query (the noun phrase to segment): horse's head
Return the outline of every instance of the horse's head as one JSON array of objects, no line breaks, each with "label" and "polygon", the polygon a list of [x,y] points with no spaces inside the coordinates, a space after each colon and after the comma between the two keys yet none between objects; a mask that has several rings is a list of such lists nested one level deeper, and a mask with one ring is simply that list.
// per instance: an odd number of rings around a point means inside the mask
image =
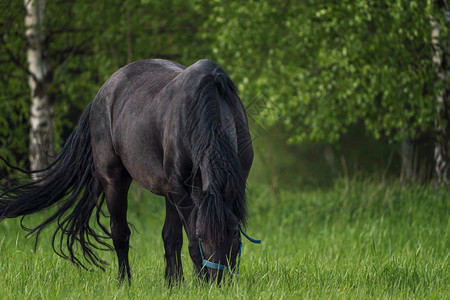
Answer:
[{"label": "horse's head", "polygon": [[238,263],[237,259],[240,251],[241,241],[238,222],[236,217],[231,215],[230,218],[232,219],[236,218],[227,223],[226,229],[222,236],[216,241],[209,239],[205,233],[205,228],[200,215],[197,219],[196,232],[196,236],[198,240],[198,248],[200,252],[201,264],[196,266],[201,268],[201,274],[205,274],[214,281],[220,282],[224,272],[231,273],[238,273],[237,263]]},{"label": "horse's head", "polygon": [[229,178],[223,193],[216,195],[208,193],[203,195],[202,203],[195,209],[191,216],[190,225],[190,230],[193,237],[190,239],[189,248],[196,270],[198,274],[214,281],[221,282],[224,273],[237,273],[239,266],[241,243],[240,227],[242,220],[239,219],[233,208],[237,195]]}]

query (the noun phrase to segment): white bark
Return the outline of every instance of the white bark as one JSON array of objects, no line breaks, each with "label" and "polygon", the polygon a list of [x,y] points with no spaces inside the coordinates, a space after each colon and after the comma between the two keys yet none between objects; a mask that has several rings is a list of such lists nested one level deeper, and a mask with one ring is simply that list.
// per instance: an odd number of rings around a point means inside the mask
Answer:
[{"label": "white bark", "polygon": [[446,59],[449,59],[448,41],[444,41],[441,44],[441,28],[439,23],[433,18],[431,18],[432,33],[433,57],[433,63],[435,67],[438,80],[442,86],[442,90],[437,93],[436,100],[437,118],[435,121],[435,151],[434,155],[435,161],[435,171],[437,178],[438,184],[443,185],[448,185],[450,182],[450,127],[449,112],[450,106],[448,80],[448,68]]},{"label": "white bark", "polygon": [[53,106],[50,102],[47,92],[47,82],[49,79],[49,65],[45,57],[44,41],[43,22],[45,15],[45,0],[24,0],[25,8],[25,26],[26,30],[25,34],[28,41],[27,58],[29,75],[28,84],[30,89],[32,102],[31,106],[30,119],[31,124],[29,149],[30,155],[30,166],[31,170],[36,170],[41,169],[48,164],[48,158],[54,155],[53,146]]}]

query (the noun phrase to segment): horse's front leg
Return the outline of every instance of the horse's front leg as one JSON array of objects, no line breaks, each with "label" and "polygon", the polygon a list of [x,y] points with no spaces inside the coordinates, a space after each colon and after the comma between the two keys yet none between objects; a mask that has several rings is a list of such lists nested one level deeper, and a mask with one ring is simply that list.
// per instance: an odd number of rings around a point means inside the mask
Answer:
[{"label": "horse's front leg", "polygon": [[165,277],[171,286],[175,281],[181,281],[183,278],[183,273],[181,259],[181,250],[183,241],[182,230],[182,221],[173,200],[167,197],[166,198],[166,217],[162,233],[162,237],[164,242],[166,266],[165,273]]}]

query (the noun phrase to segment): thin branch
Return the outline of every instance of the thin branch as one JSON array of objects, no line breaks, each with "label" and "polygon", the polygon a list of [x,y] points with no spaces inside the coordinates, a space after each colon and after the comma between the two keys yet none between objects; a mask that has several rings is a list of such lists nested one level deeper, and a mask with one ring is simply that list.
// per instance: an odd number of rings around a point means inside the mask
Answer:
[{"label": "thin branch", "polygon": [[54,73],[53,72],[57,67],[61,67],[63,70],[67,64],[73,56],[78,54],[82,54],[86,53],[82,50],[86,44],[91,41],[94,36],[94,34],[93,34],[84,39],[83,41],[76,45],[65,49],[57,53],[58,55],[59,53],[58,58],[56,63],[50,68],[50,73]]},{"label": "thin branch", "polygon": [[20,69],[22,70],[30,76],[37,82],[38,81],[36,76],[26,67],[21,63],[20,59],[15,56],[13,52],[9,49],[8,45],[5,40],[4,38],[4,34],[0,34],[0,42],[2,46],[2,47],[8,55],[8,56],[13,63]]}]

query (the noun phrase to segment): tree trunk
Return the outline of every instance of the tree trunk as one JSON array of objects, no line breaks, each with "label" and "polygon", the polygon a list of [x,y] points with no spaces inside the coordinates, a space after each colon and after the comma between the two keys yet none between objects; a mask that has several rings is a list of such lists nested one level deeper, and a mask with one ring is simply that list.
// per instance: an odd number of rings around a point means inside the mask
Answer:
[{"label": "tree trunk", "polygon": [[414,156],[414,144],[410,137],[406,137],[403,141],[401,145],[401,153],[402,161],[401,174],[401,178],[406,181],[411,182],[415,180]]},{"label": "tree trunk", "polygon": [[45,15],[45,0],[24,0],[25,6],[25,34],[28,41],[27,57],[29,78],[28,83],[31,94],[31,101],[30,124],[31,122],[29,149],[30,161],[30,170],[36,170],[44,168],[49,162],[48,158],[54,156],[53,143],[53,106],[50,101],[47,91],[47,87],[50,76],[49,71],[49,65],[46,56],[44,42],[43,22]]},{"label": "tree trunk", "polygon": [[[433,18],[431,17],[433,54],[433,62],[436,71],[438,82],[438,86],[442,88],[437,94],[436,102],[437,116],[435,123],[435,150],[434,154],[435,162],[435,171],[437,179],[437,183],[440,185],[448,185],[450,182],[450,102],[449,97],[450,93],[448,81],[449,71],[449,38],[448,29],[446,36],[441,37],[441,33],[442,31],[439,23]],[[445,26],[448,26],[450,19],[446,8],[444,5],[440,8],[446,17]]]}]

